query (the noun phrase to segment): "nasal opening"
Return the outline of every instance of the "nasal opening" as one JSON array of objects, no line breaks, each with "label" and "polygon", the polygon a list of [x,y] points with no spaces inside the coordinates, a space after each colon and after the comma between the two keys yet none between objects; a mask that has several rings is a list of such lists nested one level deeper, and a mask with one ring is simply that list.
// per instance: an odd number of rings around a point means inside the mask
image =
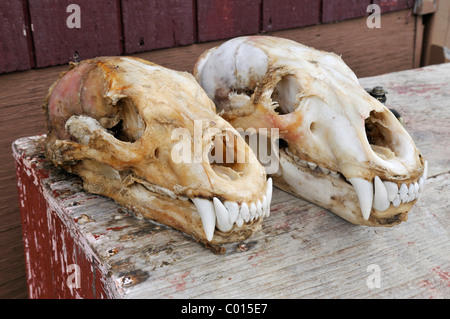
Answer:
[{"label": "nasal opening", "polygon": [[373,151],[379,156],[386,160],[391,158],[398,157],[396,150],[393,143],[394,138],[393,133],[388,123],[389,121],[387,117],[389,114],[385,112],[381,112],[371,111],[369,117],[365,119],[365,130],[368,141]]}]

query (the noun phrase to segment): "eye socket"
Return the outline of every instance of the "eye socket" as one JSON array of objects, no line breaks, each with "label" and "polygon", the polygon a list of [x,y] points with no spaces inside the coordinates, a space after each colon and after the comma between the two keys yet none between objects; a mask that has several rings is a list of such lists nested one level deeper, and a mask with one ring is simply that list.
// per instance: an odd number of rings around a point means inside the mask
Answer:
[{"label": "eye socket", "polygon": [[120,118],[119,122],[116,125],[109,129],[113,136],[117,139],[126,142],[130,142],[132,143],[139,139],[143,135],[146,126],[145,123],[135,107],[129,99],[123,99],[117,102],[117,106]]},{"label": "eye socket", "polygon": [[278,106],[274,109],[279,115],[288,114],[292,112],[297,108],[298,104],[297,95],[301,92],[301,88],[298,79],[293,75],[284,75],[281,79],[277,84],[272,94],[271,98],[274,104]]}]

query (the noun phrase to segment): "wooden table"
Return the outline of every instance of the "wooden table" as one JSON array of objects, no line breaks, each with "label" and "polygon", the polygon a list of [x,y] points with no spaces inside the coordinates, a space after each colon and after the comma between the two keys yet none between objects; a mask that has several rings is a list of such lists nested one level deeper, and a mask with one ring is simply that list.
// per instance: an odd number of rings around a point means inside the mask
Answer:
[{"label": "wooden table", "polygon": [[449,232],[450,176],[450,63],[360,79],[364,87],[382,86],[389,92],[387,104],[401,112],[406,127],[429,163],[429,177],[420,199],[410,213],[408,221],[392,228],[374,228],[352,225],[319,207],[294,197],[278,189],[274,189],[271,216],[264,220],[262,230],[244,242],[226,245],[226,254],[217,255],[176,230],[136,217],[109,199],[84,192],[80,180],[49,165],[43,157],[39,144],[40,136],[19,139],[12,145],[16,163],[23,228],[29,292],[31,298],[57,297],[110,298],[450,298],[450,236]]}]

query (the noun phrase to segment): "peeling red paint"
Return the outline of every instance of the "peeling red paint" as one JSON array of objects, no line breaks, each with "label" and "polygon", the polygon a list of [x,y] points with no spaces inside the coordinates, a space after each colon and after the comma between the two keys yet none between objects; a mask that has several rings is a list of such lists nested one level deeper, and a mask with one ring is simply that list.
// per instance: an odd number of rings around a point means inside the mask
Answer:
[{"label": "peeling red paint", "polygon": [[98,234],[93,234],[93,236],[96,240],[97,239],[100,237],[105,235],[105,233],[102,233]]},{"label": "peeling red paint", "polygon": [[[172,284],[176,291],[184,291],[186,288],[186,283],[187,285],[186,278],[190,273],[190,271],[186,271],[180,275],[173,276],[170,280],[168,277],[167,281]],[[194,278],[193,280],[190,282],[194,282]]]},{"label": "peeling red paint", "polygon": [[[20,208],[26,264],[28,291],[28,298],[35,299],[99,298],[107,296],[104,290],[104,283],[99,281],[100,275],[92,256],[88,256],[80,245],[72,232],[74,228],[66,223],[74,223],[74,218],[64,219],[57,213],[45,197],[44,181],[50,176],[50,172],[45,168],[45,161],[36,161],[35,157],[22,154],[14,153],[16,170],[19,199],[21,203]],[[74,269],[78,269],[81,277],[80,287],[69,287],[68,281],[74,273]],[[59,196],[68,190],[50,190],[51,196]]]},{"label": "peeling red paint", "polygon": [[441,270],[440,267],[436,267],[430,270],[435,274],[442,280],[447,283],[447,287],[450,287],[450,272],[446,272]]}]

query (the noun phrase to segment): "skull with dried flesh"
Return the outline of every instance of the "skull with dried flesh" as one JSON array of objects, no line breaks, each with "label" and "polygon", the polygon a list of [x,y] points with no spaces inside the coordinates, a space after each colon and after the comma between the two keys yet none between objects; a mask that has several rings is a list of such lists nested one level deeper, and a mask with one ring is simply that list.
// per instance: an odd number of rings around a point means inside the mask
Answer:
[{"label": "skull with dried flesh", "polygon": [[210,98],[214,101],[221,116],[237,128],[279,128],[279,170],[271,173],[275,186],[327,209],[352,223],[375,226],[385,226],[394,225],[406,220],[408,212],[417,200],[427,178],[427,164],[408,133],[389,110],[361,87],[355,75],[339,56],[311,48],[287,39],[265,36],[252,36],[232,39],[203,53],[196,63],[194,75]]},{"label": "skull with dried flesh", "polygon": [[[44,107],[47,117],[48,133],[45,142],[45,152],[48,159],[56,165],[80,176],[86,190],[109,197],[146,218],[171,226],[179,230],[212,248],[220,250],[223,243],[244,240],[260,227],[263,217],[269,214],[271,197],[271,180],[267,181],[265,171],[252,151],[234,128],[216,114],[214,105],[191,74],[168,69],[144,60],[127,57],[103,57],[84,61],[75,65],[52,85]],[[223,157],[223,161],[217,160],[219,155]]]}]

